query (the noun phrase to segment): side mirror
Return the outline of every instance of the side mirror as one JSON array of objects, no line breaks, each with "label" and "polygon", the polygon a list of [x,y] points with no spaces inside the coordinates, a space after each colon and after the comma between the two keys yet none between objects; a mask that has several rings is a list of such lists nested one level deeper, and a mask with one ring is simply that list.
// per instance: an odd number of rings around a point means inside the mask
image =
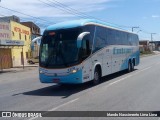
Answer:
[{"label": "side mirror", "polygon": [[31,42],[32,44],[36,43],[39,47],[41,42],[42,37],[41,36],[39,37],[34,38]]},{"label": "side mirror", "polygon": [[83,32],[80,34],[79,35],[77,39],[77,48],[80,48],[82,43],[82,40],[84,37],[85,36],[91,33],[89,32]]}]

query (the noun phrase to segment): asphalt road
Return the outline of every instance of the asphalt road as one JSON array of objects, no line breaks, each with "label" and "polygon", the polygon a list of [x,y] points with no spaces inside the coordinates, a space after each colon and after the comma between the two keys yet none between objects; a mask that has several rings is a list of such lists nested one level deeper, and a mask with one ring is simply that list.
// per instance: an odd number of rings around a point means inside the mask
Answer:
[{"label": "asphalt road", "polygon": [[[38,67],[33,68],[29,70],[14,72],[0,73],[0,111],[160,111],[160,55],[154,55],[150,56],[141,58],[141,62],[139,66],[135,67],[135,71],[130,73],[126,73],[122,72],[111,75],[104,77],[102,82],[98,86],[93,86],[90,82],[82,85],[61,86],[54,84],[44,84],[40,83],[38,76]],[[135,120],[133,119],[141,120],[145,119],[149,120],[151,119],[156,120],[160,120],[158,117],[150,118],[140,117],[142,118],[129,118],[124,118],[49,118],[47,119],[72,120],[89,120],[105,119],[114,120]],[[40,118],[24,118],[29,120],[38,119]]]}]

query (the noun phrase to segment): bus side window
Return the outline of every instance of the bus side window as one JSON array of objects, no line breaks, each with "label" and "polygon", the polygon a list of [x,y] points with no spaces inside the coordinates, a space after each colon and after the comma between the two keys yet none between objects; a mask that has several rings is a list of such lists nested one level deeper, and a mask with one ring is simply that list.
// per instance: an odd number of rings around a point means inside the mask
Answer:
[{"label": "bus side window", "polygon": [[91,50],[89,40],[87,38],[86,43],[87,51],[87,55],[88,57],[91,53]]},{"label": "bus side window", "polygon": [[82,46],[81,50],[82,58],[83,59],[87,58],[91,53],[91,50],[89,44],[89,40],[87,39],[83,39],[82,42]]}]

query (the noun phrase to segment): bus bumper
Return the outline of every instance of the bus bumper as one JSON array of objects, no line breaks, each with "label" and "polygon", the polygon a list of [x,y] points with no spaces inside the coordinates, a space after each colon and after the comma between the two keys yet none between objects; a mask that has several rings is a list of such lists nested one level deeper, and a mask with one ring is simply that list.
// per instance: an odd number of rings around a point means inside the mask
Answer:
[{"label": "bus bumper", "polygon": [[56,83],[71,84],[78,84],[83,83],[82,80],[82,70],[78,71],[76,73],[72,73],[68,75],[64,76],[55,76],[57,77],[53,76],[49,76],[44,74],[39,74],[39,76],[41,83]]}]

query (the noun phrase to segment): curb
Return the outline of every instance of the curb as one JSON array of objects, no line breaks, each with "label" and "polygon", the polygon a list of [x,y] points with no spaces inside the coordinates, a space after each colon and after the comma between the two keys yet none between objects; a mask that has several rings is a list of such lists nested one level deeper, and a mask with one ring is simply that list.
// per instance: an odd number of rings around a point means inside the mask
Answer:
[{"label": "curb", "polygon": [[15,67],[7,69],[0,69],[0,74],[5,73],[9,73],[10,71],[10,73],[23,72],[25,71],[32,70],[32,68],[35,69],[33,68],[38,68],[40,66],[24,66],[24,68],[23,70],[23,66],[18,66],[16,67]]}]

